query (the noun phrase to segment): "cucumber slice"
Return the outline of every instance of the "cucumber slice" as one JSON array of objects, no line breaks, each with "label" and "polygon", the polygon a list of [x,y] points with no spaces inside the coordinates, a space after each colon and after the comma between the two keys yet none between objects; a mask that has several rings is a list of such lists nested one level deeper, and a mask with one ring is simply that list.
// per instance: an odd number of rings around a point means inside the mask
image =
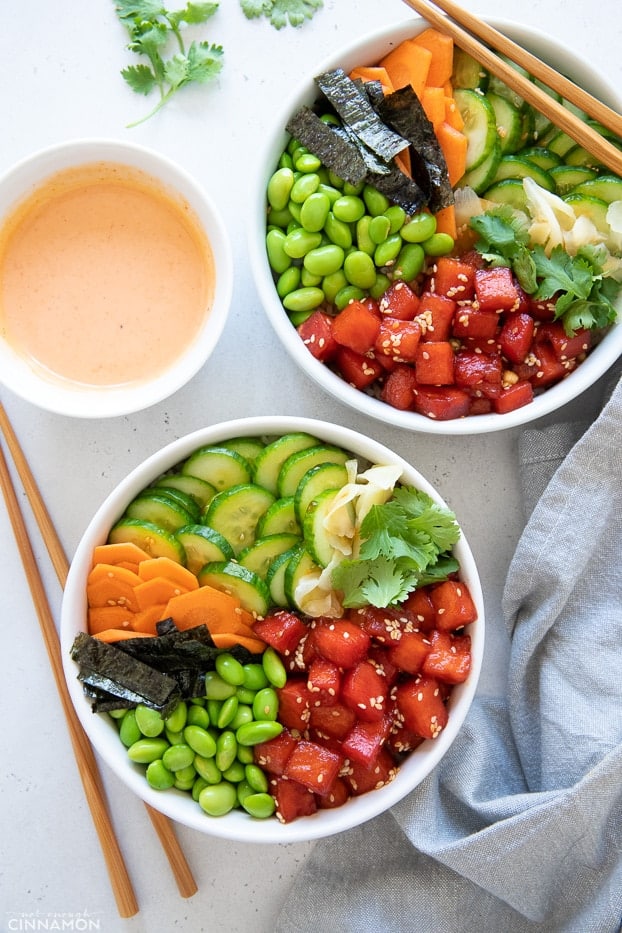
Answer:
[{"label": "cucumber slice", "polygon": [[498,165],[501,159],[501,152],[499,140],[497,138],[491,152],[484,162],[475,169],[466,173],[458,183],[460,187],[470,186],[478,194],[482,194],[484,190],[491,185],[495,176]]},{"label": "cucumber slice", "polygon": [[217,493],[208,505],[203,515],[203,520],[205,524],[215,529],[229,541],[236,555],[254,543],[256,534],[256,527],[259,519],[275,501],[273,494],[261,486],[249,483],[235,485]]},{"label": "cucumber slice", "polygon": [[[326,517],[335,498],[339,492],[341,488],[326,489],[310,502],[306,511],[303,528],[304,542],[306,548],[313,559],[320,567],[325,568],[333,557],[334,549],[325,531],[324,522]],[[351,503],[348,503],[352,516],[352,520],[354,523],[354,509]]]},{"label": "cucumber slice", "polygon": [[231,594],[238,598],[242,607],[257,617],[264,617],[270,605],[270,593],[265,582],[254,572],[234,561],[208,563],[198,574],[199,585],[207,585]]},{"label": "cucumber slice", "polygon": [[227,561],[234,558],[233,549],[227,540],[216,530],[205,525],[193,524],[181,527],[174,535],[185,550],[187,568],[197,575],[206,564],[218,561]]},{"label": "cucumber slice", "polygon": [[276,495],[278,486],[278,477],[282,465],[289,456],[296,452],[319,444],[319,439],[303,432],[295,432],[281,436],[266,446],[255,462],[255,470],[254,481]]},{"label": "cucumber slice", "polygon": [[616,176],[610,175],[604,175],[584,182],[577,185],[572,193],[584,195],[597,198],[609,204],[613,202],[622,200],[622,179]]},{"label": "cucumber slice", "polygon": [[202,510],[217,491],[210,483],[189,474],[173,473],[163,475],[154,484],[156,488],[162,488],[167,490],[174,489],[180,490],[193,498]]},{"label": "cucumber slice", "polygon": [[523,121],[521,111],[505,97],[489,91],[486,96],[494,111],[496,124],[501,146],[501,150],[503,154],[515,152],[522,145]]},{"label": "cucumber slice", "polygon": [[572,206],[575,213],[580,216],[586,216],[591,220],[599,231],[606,235],[610,232],[606,217],[609,206],[606,202],[600,199],[583,194],[576,194],[572,193],[564,197],[564,201]]},{"label": "cucumber slice", "polygon": [[299,545],[296,545],[279,555],[273,561],[266,575],[266,582],[269,589],[271,600],[277,606],[283,608],[290,606],[285,593],[285,577],[286,569],[290,559],[298,552]]},{"label": "cucumber slice", "polygon": [[522,155],[507,155],[502,157],[498,165],[493,181],[494,184],[508,178],[512,178],[521,179],[526,177],[530,177],[541,187],[548,191],[554,191],[554,183],[549,174],[534,163],[522,157]]},{"label": "cucumber slice", "polygon": [[600,171],[604,168],[603,163],[595,156],[580,145],[574,145],[564,156],[565,163],[570,166],[584,166],[595,170]]},{"label": "cucumber slice", "polygon": [[[553,125],[552,120],[535,108],[532,108],[534,115],[534,140],[538,141],[545,137],[551,129]],[[562,95],[550,88],[537,78],[532,78],[534,84],[541,90],[558,103],[562,103]]]},{"label": "cucumber slice", "polygon": [[299,524],[303,524],[306,512],[310,502],[315,499],[326,489],[340,489],[348,482],[348,471],[344,464],[329,462],[318,464],[307,471],[300,480],[295,495],[295,504],[296,514]]},{"label": "cucumber slice", "polygon": [[480,63],[459,47],[455,45],[453,55],[453,66],[452,83],[455,89],[460,88],[485,90],[488,84],[489,76],[487,70]]},{"label": "cucumber slice", "polygon": [[321,463],[328,463],[345,464],[346,460],[351,459],[351,455],[344,450],[335,446],[320,444],[314,447],[293,453],[282,465],[278,478],[278,492],[280,497],[295,495],[301,480],[308,470]]},{"label": "cucumber slice", "polygon": [[252,470],[248,461],[240,454],[234,450],[216,446],[207,446],[193,453],[182,465],[181,473],[196,476],[211,484],[217,491],[236,485],[250,482]]},{"label": "cucumber slice", "polygon": [[112,528],[108,536],[108,543],[132,543],[139,547],[152,557],[166,557],[180,564],[185,566],[186,558],[184,549],[180,541],[173,535],[157,525],[151,522],[128,518],[122,518]]},{"label": "cucumber slice", "polygon": [[264,442],[258,437],[242,437],[233,438],[224,442],[221,446],[235,451],[245,458],[250,464],[252,468],[257,458],[266,446]]},{"label": "cucumber slice", "polygon": [[499,146],[495,113],[494,109],[486,97],[478,91],[467,89],[457,89],[454,93],[454,98],[464,122],[464,133],[467,139],[466,169],[467,173],[481,165],[488,159],[495,146]]},{"label": "cucumber slice", "polygon": [[241,552],[238,558],[239,563],[258,574],[262,579],[266,580],[269,569],[275,559],[283,553],[302,541],[299,535],[288,533],[281,533],[258,538],[253,545]]},{"label": "cucumber slice", "polygon": [[545,147],[541,146],[535,146],[522,149],[519,156],[537,165],[545,171],[549,171],[553,168],[563,164],[562,157]]},{"label": "cucumber slice", "polygon": [[[504,97],[520,110],[527,106],[523,98],[506,84],[501,78],[491,74],[489,79],[488,88],[488,92],[492,92]],[[507,56],[499,53],[499,57],[508,65],[521,74],[526,78],[530,78],[529,71],[511,61]]]},{"label": "cucumber slice", "polygon": [[296,601],[295,595],[300,579],[308,574],[320,570],[319,566],[305,547],[302,545],[296,549],[294,553],[287,562],[284,574],[284,592],[288,605],[293,608],[303,611]]},{"label": "cucumber slice", "polygon": [[174,532],[179,528],[194,521],[194,515],[171,497],[162,492],[156,491],[148,491],[137,496],[128,506],[125,513],[126,517],[152,523],[169,532]]},{"label": "cucumber slice", "polygon": [[525,212],[526,208],[526,196],[522,180],[513,178],[508,178],[495,183],[483,193],[483,198],[499,204],[507,204],[517,210]]},{"label": "cucumber slice", "polygon": [[263,537],[269,535],[283,533],[291,533],[299,536],[303,533],[297,518],[295,507],[294,496],[277,499],[274,502],[263,516],[259,519],[256,530],[257,537]]},{"label": "cucumber slice", "polygon": [[556,186],[556,193],[562,197],[572,192],[574,188],[584,182],[597,177],[597,173],[592,169],[580,166],[573,167],[571,166],[561,165],[550,170],[550,174]]},{"label": "cucumber slice", "polygon": [[148,489],[138,495],[137,499],[145,496],[149,496],[152,492],[156,492],[159,496],[163,495],[182,506],[192,517],[194,521],[198,521],[202,510],[194,498],[182,490],[172,487],[159,486],[154,488]]},{"label": "cucumber slice", "polygon": [[564,159],[567,153],[576,146],[576,142],[562,130],[558,130],[553,136],[547,139],[546,146],[549,150],[559,155]]}]

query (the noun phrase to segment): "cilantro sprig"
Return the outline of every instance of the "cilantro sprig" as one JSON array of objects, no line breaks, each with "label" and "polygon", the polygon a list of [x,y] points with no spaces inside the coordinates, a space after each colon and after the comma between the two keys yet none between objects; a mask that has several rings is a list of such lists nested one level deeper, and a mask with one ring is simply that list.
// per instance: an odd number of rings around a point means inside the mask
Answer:
[{"label": "cilantro sprig", "polygon": [[281,29],[288,24],[295,27],[301,26],[306,20],[310,20],[318,9],[322,8],[324,0],[240,0],[240,5],[245,15],[249,20],[265,16],[276,29]]},{"label": "cilantro sprig", "polygon": [[[158,0],[116,0],[115,7],[118,17],[128,30],[130,39],[128,48],[137,54],[145,57],[148,62],[126,67],[121,73],[124,79],[134,91],[146,96],[157,90],[159,94],[158,102],[152,110],[142,118],[128,125],[133,127],[147,120],[157,112],[183,87],[189,84],[203,84],[209,82],[221,71],[223,63],[223,50],[220,45],[194,40],[187,46],[183,34],[183,27],[205,23],[217,11],[219,4],[215,2],[189,2],[182,9],[170,11]],[[171,44],[176,47],[176,51],[169,53]]]},{"label": "cilantro sprig", "polygon": [[566,333],[571,336],[579,329],[605,328],[616,321],[616,309],[614,303],[622,284],[603,275],[608,252],[602,244],[588,244],[578,249],[573,257],[560,246],[555,246],[548,257],[542,245],[529,246],[528,224],[505,204],[470,218],[470,224],[479,237],[475,247],[491,266],[505,265],[511,268],[524,291],[536,300],[555,300],[555,319],[561,320]]},{"label": "cilantro sprig", "polygon": [[458,563],[449,553],[461,534],[454,514],[446,508],[440,506],[425,493],[410,485],[395,488],[392,498],[384,504],[373,506],[363,520],[360,530],[361,545],[357,558],[343,560],[333,569],[332,580],[334,587],[343,593],[342,602],[346,608],[357,608],[369,603],[380,608],[401,603],[413,589],[431,582],[439,582],[458,569]]}]

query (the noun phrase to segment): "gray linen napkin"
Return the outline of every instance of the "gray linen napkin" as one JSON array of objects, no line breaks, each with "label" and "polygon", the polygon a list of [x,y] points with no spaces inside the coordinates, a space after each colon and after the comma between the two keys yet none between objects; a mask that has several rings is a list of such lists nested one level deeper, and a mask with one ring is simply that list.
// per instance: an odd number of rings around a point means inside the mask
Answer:
[{"label": "gray linen napkin", "polygon": [[622,928],[622,499],[622,386],[619,382],[598,419],[576,440],[584,426],[559,425],[523,434],[520,450],[525,491],[540,498],[526,501],[527,523],[510,567],[504,595],[504,616],[512,637],[507,697],[477,697],[462,731],[442,763],[416,791],[383,816],[342,835],[319,841],[299,874],[277,921],[276,933],[304,933],[329,928],[351,933],[534,933],[614,933]]}]

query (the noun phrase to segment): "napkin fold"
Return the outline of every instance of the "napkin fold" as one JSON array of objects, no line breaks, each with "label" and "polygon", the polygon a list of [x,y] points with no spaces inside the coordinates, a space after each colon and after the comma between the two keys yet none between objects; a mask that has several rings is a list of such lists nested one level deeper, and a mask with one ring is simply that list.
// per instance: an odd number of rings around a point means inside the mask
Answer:
[{"label": "napkin fold", "polygon": [[[522,433],[519,451],[527,521],[508,572],[503,601],[503,617],[512,637],[507,692],[503,697],[477,696],[460,734],[441,764],[415,791],[386,814],[341,835],[319,841],[299,873],[277,921],[276,933],[310,933],[328,927],[350,933],[562,933],[618,933],[622,925],[622,388],[620,380],[593,425],[559,424]],[[487,625],[503,624],[501,619],[489,619]]]}]

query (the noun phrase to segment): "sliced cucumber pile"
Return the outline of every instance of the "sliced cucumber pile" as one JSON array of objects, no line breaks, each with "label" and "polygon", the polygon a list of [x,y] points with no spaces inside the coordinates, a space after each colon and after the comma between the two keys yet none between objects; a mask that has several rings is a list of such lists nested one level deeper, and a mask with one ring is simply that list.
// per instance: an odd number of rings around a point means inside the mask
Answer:
[{"label": "sliced cucumber pile", "polygon": [[[590,216],[598,226],[610,203],[622,199],[622,179],[611,174],[603,164],[497,78],[461,50],[455,57],[453,78],[455,99],[465,123],[464,130],[468,143],[466,172],[458,185],[472,187],[478,195],[486,199],[524,210],[526,200],[521,179],[530,177],[543,188],[565,199],[570,197],[573,207]],[[614,145],[622,150],[622,140],[612,135],[609,130],[581,113],[557,95],[553,95],[558,102],[566,106],[604,136]],[[551,90],[523,71],[524,75],[550,94]],[[508,58],[504,61],[516,68]]]},{"label": "sliced cucumber pile", "polygon": [[109,535],[109,542],[132,541],[152,556],[166,556],[188,567],[200,582],[235,594],[244,608],[260,617],[272,606],[298,608],[295,597],[298,582],[306,574],[327,566],[333,552],[322,522],[333,496],[348,482],[347,461],[355,458],[348,451],[300,431],[271,439],[243,437],[199,449],[132,499]]}]

